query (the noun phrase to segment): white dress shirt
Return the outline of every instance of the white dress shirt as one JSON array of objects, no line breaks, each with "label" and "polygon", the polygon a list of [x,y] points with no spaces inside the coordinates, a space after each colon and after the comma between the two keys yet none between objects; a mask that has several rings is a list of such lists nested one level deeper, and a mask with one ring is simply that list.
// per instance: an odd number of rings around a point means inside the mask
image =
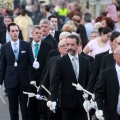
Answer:
[{"label": "white dress shirt", "polygon": [[120,85],[120,66],[119,66],[116,64],[115,66],[116,70],[119,83],[119,87]]},{"label": "white dress shirt", "polygon": [[119,66],[116,64],[115,66],[117,74],[117,76],[119,84],[119,91],[118,100],[117,111],[120,116],[120,66]]},{"label": "white dress shirt", "polygon": [[51,29],[49,33],[50,35],[52,33],[53,38],[55,35],[55,28],[53,31]]},{"label": "white dress shirt", "polygon": [[[35,45],[36,43],[33,38],[32,45],[32,49],[34,57],[35,59],[35,52],[34,54],[35,49]],[[40,49],[41,41],[41,39],[37,44],[39,45],[39,49]]]},{"label": "white dress shirt", "polygon": [[18,43],[16,45],[18,49],[18,54],[19,52],[19,46],[20,42],[19,44],[19,38],[18,40],[14,42],[15,41],[10,40],[13,51],[14,49],[14,43]]},{"label": "white dress shirt", "polygon": [[75,60],[76,65],[77,69],[76,67],[77,71],[77,77],[76,75],[78,81],[79,75],[79,58],[77,53],[76,56],[73,56],[68,53],[68,55],[72,63],[72,59],[75,58],[74,60]]}]

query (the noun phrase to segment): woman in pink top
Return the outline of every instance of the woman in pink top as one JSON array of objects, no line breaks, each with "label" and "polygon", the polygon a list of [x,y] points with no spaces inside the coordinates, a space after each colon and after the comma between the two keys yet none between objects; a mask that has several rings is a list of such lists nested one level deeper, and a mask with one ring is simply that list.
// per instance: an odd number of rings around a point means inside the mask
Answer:
[{"label": "woman in pink top", "polygon": [[89,54],[91,56],[95,58],[95,55],[106,51],[110,49],[110,46],[109,39],[112,33],[112,30],[108,27],[104,27],[106,28],[99,28],[100,35],[101,36],[96,38],[96,39],[90,41],[83,50],[83,51],[85,54]]}]

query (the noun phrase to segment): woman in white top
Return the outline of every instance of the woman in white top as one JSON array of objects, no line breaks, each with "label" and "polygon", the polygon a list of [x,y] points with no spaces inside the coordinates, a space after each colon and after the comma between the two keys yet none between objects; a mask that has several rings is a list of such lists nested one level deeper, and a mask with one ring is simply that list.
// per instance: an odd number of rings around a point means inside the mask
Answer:
[{"label": "woman in white top", "polygon": [[95,58],[95,55],[106,51],[110,49],[110,41],[109,40],[112,33],[112,30],[108,27],[104,27],[106,28],[99,28],[100,36],[100,37],[95,38],[97,39],[92,40],[87,44],[83,50],[83,51],[85,54],[89,54],[91,56]]}]

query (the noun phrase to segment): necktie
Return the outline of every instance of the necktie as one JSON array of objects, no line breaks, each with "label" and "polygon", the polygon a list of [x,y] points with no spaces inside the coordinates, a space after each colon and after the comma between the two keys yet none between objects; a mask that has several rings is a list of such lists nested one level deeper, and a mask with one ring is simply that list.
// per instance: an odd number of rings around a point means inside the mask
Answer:
[{"label": "necktie", "polygon": [[[120,88],[119,89],[118,100],[117,108],[117,112],[120,116]],[[119,83],[120,81],[120,69],[118,72],[118,77]],[[119,88],[120,87],[120,83],[119,84]]]},{"label": "necktie", "polygon": [[72,59],[72,63],[74,71],[76,78],[77,79],[78,79],[77,70],[76,58],[74,56]]},{"label": "necktie", "polygon": [[35,46],[35,52],[34,50],[35,57],[36,59],[38,55],[39,45],[37,42],[34,46]]},{"label": "necktie", "polygon": [[15,57],[16,62],[18,59],[18,50],[17,43],[14,43],[13,46],[13,50]]}]

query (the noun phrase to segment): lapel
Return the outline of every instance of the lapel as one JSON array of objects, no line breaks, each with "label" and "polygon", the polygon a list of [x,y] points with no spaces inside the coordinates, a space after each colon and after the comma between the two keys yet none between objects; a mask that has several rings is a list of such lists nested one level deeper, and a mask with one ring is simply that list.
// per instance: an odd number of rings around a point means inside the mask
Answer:
[{"label": "lapel", "polygon": [[[80,55],[78,55],[79,61],[79,73],[78,82],[82,76],[82,72],[83,66],[82,59],[80,59]],[[82,69],[81,70],[81,68],[82,68]],[[83,72],[83,74],[84,74],[84,73]]]},{"label": "lapel", "polygon": [[15,62],[15,56],[13,52],[12,45],[11,47],[11,42],[8,42],[8,46],[7,50],[9,54],[12,58]]},{"label": "lapel", "polygon": [[64,64],[66,64],[72,78],[73,77],[77,82],[76,78],[72,64],[70,59],[67,53],[66,58],[66,63]]},{"label": "lapel", "polygon": [[118,93],[119,91],[119,86],[120,88],[119,84],[117,74],[115,67],[116,66],[114,66],[111,73],[112,75],[111,74],[113,83],[114,84],[117,91]]},{"label": "lapel", "polygon": [[41,41],[41,43],[38,53],[37,59],[39,59],[42,55],[43,53],[44,55],[44,49],[45,51],[44,47],[45,49],[44,42],[45,41]]},{"label": "lapel", "polygon": [[23,41],[19,40],[19,50],[18,61],[19,61],[21,55],[21,51],[25,49],[22,48],[24,47],[22,42]]}]

